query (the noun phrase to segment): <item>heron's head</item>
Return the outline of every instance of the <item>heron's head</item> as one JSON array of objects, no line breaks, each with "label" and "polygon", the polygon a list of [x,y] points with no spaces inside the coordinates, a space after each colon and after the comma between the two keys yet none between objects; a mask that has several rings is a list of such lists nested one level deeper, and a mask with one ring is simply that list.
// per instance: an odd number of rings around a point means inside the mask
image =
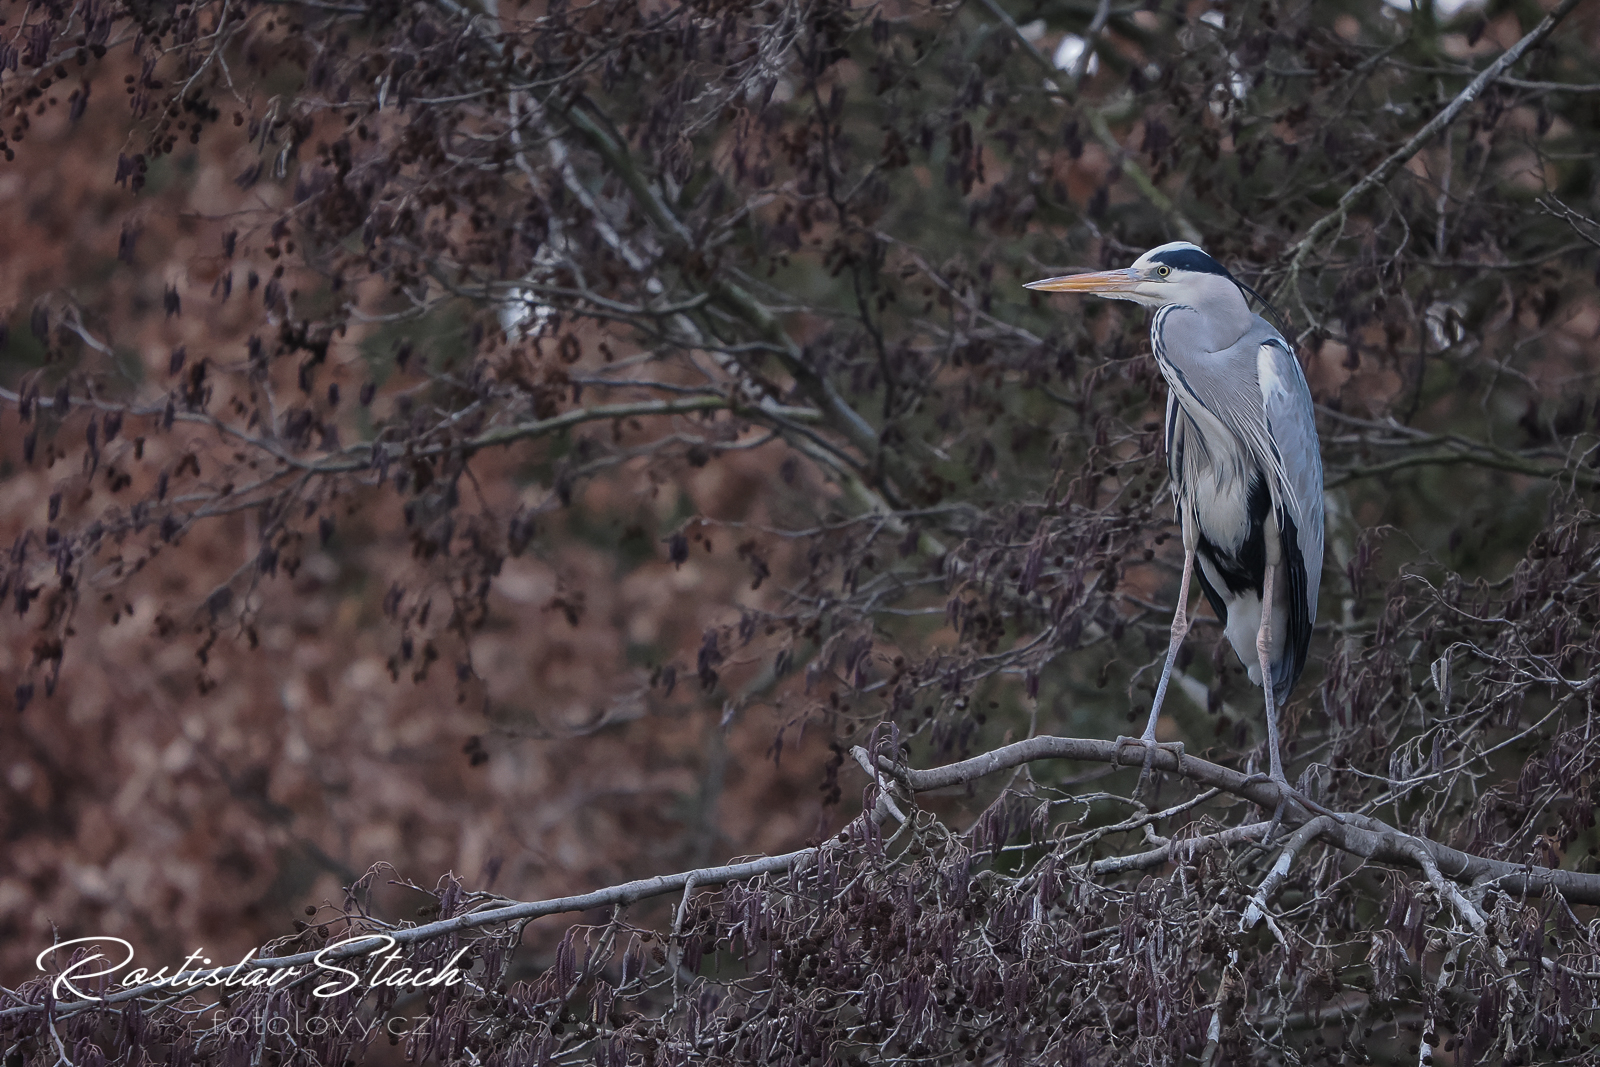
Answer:
[{"label": "heron's head", "polygon": [[1026,288],[1044,291],[1090,293],[1110,299],[1128,300],[1152,307],[1180,304],[1198,309],[1234,312],[1248,307],[1240,285],[1224,267],[1196,245],[1186,242],[1172,242],[1149,250],[1125,269],[1064,276],[1027,283]]}]

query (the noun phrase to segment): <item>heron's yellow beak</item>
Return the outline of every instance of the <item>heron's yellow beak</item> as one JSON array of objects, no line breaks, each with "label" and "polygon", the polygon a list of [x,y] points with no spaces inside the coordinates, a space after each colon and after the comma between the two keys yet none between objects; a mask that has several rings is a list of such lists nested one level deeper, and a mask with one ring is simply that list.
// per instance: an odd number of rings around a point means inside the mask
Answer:
[{"label": "heron's yellow beak", "polygon": [[1118,270],[1077,274],[1025,283],[1025,287],[1033,290],[1090,293],[1115,293],[1131,291],[1143,281],[1141,274],[1132,267]]}]

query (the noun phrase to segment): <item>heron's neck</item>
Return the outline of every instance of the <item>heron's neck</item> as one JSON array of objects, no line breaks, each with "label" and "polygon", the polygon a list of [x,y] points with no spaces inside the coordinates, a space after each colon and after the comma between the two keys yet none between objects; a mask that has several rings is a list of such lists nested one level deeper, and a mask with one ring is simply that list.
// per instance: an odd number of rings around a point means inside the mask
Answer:
[{"label": "heron's neck", "polygon": [[[1192,341],[1202,346],[1204,351],[1221,352],[1233,346],[1252,327],[1253,315],[1237,286],[1225,278],[1206,279],[1204,292],[1189,294],[1192,298],[1183,300],[1184,306],[1174,309],[1175,315],[1181,315],[1182,328]],[[1167,321],[1178,324],[1170,315]]]}]

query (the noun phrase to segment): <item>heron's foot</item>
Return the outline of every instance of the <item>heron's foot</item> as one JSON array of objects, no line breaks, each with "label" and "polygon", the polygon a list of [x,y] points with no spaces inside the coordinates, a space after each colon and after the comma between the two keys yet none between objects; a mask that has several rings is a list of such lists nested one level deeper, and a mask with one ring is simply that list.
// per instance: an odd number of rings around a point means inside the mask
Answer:
[{"label": "heron's foot", "polygon": [[1314,815],[1327,816],[1341,823],[1347,822],[1344,815],[1334,811],[1307,796],[1303,791],[1290,784],[1285,776],[1257,772],[1246,777],[1241,786],[1270,781],[1277,788],[1279,800],[1267,832],[1263,839],[1263,844],[1269,843],[1281,822],[1287,803],[1293,801]]},{"label": "heron's foot", "polygon": [[1151,736],[1136,737],[1119,736],[1116,741],[1116,751],[1119,765],[1124,744],[1141,746],[1145,752],[1140,775],[1134,793],[1135,798],[1141,797],[1150,778],[1153,767],[1153,757],[1156,750],[1163,749],[1173,752],[1176,758],[1178,772],[1182,773],[1183,766],[1184,746],[1181,742],[1158,742]]},{"label": "heron's foot", "polygon": [[1116,740],[1116,751],[1120,762],[1121,750],[1126,745],[1141,746],[1145,751],[1144,768],[1149,771],[1154,752],[1159,749],[1172,752],[1176,758],[1181,773],[1185,747],[1182,742],[1158,742],[1152,737],[1119,736]]}]

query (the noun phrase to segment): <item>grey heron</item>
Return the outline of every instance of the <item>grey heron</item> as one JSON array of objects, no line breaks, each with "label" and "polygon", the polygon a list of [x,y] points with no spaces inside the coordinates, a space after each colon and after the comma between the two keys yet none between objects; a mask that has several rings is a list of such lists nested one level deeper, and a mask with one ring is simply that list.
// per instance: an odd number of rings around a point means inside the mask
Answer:
[{"label": "grey heron", "polygon": [[1144,735],[1117,741],[1144,745],[1148,756],[1157,746],[1156,727],[1178,651],[1190,625],[1188,591],[1196,566],[1203,593],[1222,622],[1226,636],[1265,697],[1271,778],[1283,798],[1305,799],[1289,785],[1282,767],[1277,713],[1304,668],[1317,608],[1324,545],[1323,476],[1310,389],[1290,344],[1276,328],[1249,308],[1245,287],[1207,253],[1189,242],[1172,242],[1150,250],[1125,269],[1059,277],[1028,283],[1030,290],[1087,293],[1134,302],[1156,309],[1151,322],[1151,349],[1169,388],[1165,425],[1168,468],[1184,546],[1184,564],[1169,646]]}]

